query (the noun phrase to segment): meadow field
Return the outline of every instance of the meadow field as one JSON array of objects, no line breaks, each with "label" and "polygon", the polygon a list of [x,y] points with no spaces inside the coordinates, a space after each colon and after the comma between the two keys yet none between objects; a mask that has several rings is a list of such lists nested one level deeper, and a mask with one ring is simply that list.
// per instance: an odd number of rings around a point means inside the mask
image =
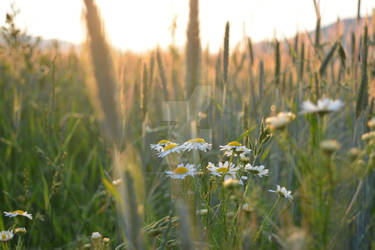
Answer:
[{"label": "meadow field", "polygon": [[375,21],[359,15],[349,25],[339,20],[333,27],[323,30],[318,2],[313,0],[317,19],[315,31],[298,33],[294,37],[257,43],[246,37],[232,49],[229,44],[230,22],[223,28],[222,48],[216,54],[201,45],[200,37],[198,0],[189,0],[189,21],[186,30],[187,41],[184,49],[173,44],[167,49],[156,48],[146,53],[124,52],[112,47],[106,35],[105,23],[94,0],[84,0],[83,21],[87,31],[87,43],[63,50],[58,41],[45,45],[41,39],[30,36],[16,25],[17,11],[16,7],[6,15],[6,24],[0,29],[0,208],[0,244],[3,249],[290,249],[375,249],[375,113],[374,109],[375,55]]}]

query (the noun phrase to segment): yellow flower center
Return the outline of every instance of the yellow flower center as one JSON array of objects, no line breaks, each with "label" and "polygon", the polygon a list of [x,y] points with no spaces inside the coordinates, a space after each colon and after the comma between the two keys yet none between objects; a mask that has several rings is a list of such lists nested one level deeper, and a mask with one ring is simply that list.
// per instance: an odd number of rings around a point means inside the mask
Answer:
[{"label": "yellow flower center", "polygon": [[242,144],[236,141],[231,141],[233,142],[230,142],[226,145],[229,146],[242,146]]},{"label": "yellow flower center", "polygon": [[223,174],[228,172],[228,167],[221,167],[216,170],[218,173],[222,173]]},{"label": "yellow flower center", "polygon": [[13,214],[21,214],[21,215],[25,213],[25,212],[20,210],[16,210],[11,213]]},{"label": "yellow flower center", "polygon": [[178,145],[174,143],[171,143],[163,147],[164,151],[172,149],[176,147]]},{"label": "yellow flower center", "polygon": [[161,140],[157,143],[160,144],[167,144],[172,143],[168,140]]},{"label": "yellow flower center", "polygon": [[2,236],[2,240],[6,240],[6,234],[4,234],[6,233],[2,234],[1,238]]},{"label": "yellow flower center", "polygon": [[191,139],[187,142],[196,143],[206,143],[206,141],[202,138],[193,138],[195,139]]},{"label": "yellow flower center", "polygon": [[189,170],[185,167],[177,167],[173,172],[176,174],[181,175],[186,174]]}]

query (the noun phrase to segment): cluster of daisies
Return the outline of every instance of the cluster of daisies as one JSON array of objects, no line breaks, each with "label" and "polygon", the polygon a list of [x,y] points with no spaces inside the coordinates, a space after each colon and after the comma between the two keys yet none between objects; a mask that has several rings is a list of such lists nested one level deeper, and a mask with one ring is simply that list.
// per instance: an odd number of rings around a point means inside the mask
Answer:
[{"label": "cluster of daisies", "polygon": [[[5,231],[1,231],[0,234],[0,241],[4,241],[2,242],[8,241],[12,239],[16,233],[26,233],[26,229],[24,228],[12,228],[10,229]],[[31,220],[32,220],[32,214],[30,214],[25,211],[19,210],[14,210],[16,211],[8,212],[4,212],[4,215],[8,217],[12,217],[21,216],[25,217]]]},{"label": "cluster of daisies", "polygon": [[[207,167],[202,169],[201,165],[196,165],[188,163],[184,164],[179,164],[174,170],[170,170],[165,172],[167,176],[173,179],[183,179],[189,176],[201,175],[206,173],[218,178],[222,181],[224,186],[231,185],[245,185],[249,175],[257,176],[261,178],[269,175],[269,169],[267,169],[262,165],[258,166],[254,166],[249,163],[251,150],[237,141],[232,141],[225,145],[220,146],[220,151],[223,151],[224,156],[230,159],[223,162],[219,162],[215,164],[209,161]],[[206,152],[212,149],[212,144],[207,143],[203,138],[196,138],[187,141],[180,145],[174,142],[166,140],[162,140],[155,144],[150,145],[151,149],[156,150],[159,157],[163,158],[171,154],[177,154],[193,150]],[[291,192],[284,187],[277,186],[277,190],[269,190],[270,192],[274,192],[287,199],[293,199]]]}]

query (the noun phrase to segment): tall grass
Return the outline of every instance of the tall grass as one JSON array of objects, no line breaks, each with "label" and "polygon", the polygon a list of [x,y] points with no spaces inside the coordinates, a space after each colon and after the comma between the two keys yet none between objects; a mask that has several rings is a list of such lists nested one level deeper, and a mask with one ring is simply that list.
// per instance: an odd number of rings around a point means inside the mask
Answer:
[{"label": "tall grass", "polygon": [[[43,49],[14,24],[15,13],[11,13],[1,32],[6,42],[0,46],[0,145],[1,191],[0,202],[4,211],[23,209],[33,214],[33,221],[0,217],[1,230],[9,229],[14,221],[28,230],[2,246],[11,249],[266,249],[371,249],[374,245],[374,162],[373,109],[373,74],[371,67],[374,63],[371,30],[364,21],[357,23],[358,30],[354,29],[333,38],[326,36],[320,21],[319,3],[314,1],[317,15],[315,39],[308,33],[300,33],[293,38],[258,44],[246,39],[247,46],[229,50],[229,22],[225,27],[223,48],[218,54],[210,54],[207,49],[201,61],[198,7],[198,1],[191,0],[186,49],[183,53],[177,49],[166,51],[158,49],[142,54],[125,53],[113,50],[108,42],[98,8],[93,0],[85,0],[84,18],[88,38],[85,50],[63,52],[55,45]],[[267,178],[250,174],[242,186],[211,174],[207,168],[208,162],[218,163],[226,160],[239,165],[249,161],[253,166],[264,165],[270,172]],[[207,152],[186,152],[161,158],[148,145],[166,139],[181,143],[189,134],[208,135],[206,140],[212,139],[213,149]],[[314,103],[325,97],[339,99],[345,103],[344,108],[335,112],[301,113],[303,101],[310,100]],[[243,162],[234,156],[226,157],[218,147],[237,140],[252,151]],[[170,179],[164,171],[175,170],[178,163],[195,163],[198,173],[181,180]],[[194,103],[196,107],[188,119],[176,119],[188,113],[189,94],[201,84],[214,90]],[[267,118],[283,111],[293,112],[297,116],[281,129],[275,129]],[[292,191],[293,201],[288,201],[268,192],[280,184]],[[189,133],[183,134],[181,128],[187,120]],[[91,239],[92,232],[100,232],[103,237]]]}]

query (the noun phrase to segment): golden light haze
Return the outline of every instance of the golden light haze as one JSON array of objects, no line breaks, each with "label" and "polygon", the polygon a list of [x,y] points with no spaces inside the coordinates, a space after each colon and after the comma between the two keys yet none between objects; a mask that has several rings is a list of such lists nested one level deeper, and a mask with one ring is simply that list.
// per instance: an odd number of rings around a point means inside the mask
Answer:
[{"label": "golden light haze", "polygon": [[[280,38],[291,36],[297,31],[302,31],[314,29],[316,19],[312,0],[264,0],[260,1],[238,0],[200,0],[200,19],[202,48],[209,44],[211,52],[217,51],[222,45],[225,24],[228,19],[231,24],[231,31],[230,44],[234,47],[242,38],[244,33],[256,41],[273,38],[275,34]],[[115,0],[96,0],[100,8],[105,24],[109,39],[115,47],[126,50],[143,51],[159,46],[166,47],[171,43],[171,36],[170,27],[175,16],[177,18],[177,25],[175,41],[177,45],[184,46],[186,39],[186,30],[188,15],[188,0],[139,0],[135,1]],[[30,34],[37,35],[50,39],[55,38],[74,43],[80,43],[85,37],[84,28],[81,19],[83,5],[81,0],[17,0],[16,5],[21,11],[18,22],[19,26],[26,28]],[[335,22],[338,16],[342,19],[355,16],[357,12],[357,0],[320,0],[323,25]],[[372,9],[375,5],[375,0],[362,0],[361,16],[371,15]],[[0,5],[0,25],[4,24],[6,11],[10,8],[11,0],[1,0]]]}]

